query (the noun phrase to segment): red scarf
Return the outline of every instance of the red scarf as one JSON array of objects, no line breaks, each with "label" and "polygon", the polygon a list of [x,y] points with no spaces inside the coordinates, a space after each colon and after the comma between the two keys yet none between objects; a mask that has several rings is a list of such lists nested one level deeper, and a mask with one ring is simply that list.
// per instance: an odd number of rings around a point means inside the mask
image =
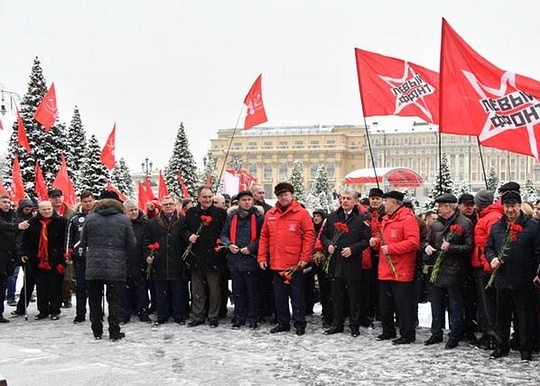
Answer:
[{"label": "red scarf", "polygon": [[49,261],[49,257],[48,234],[48,230],[47,226],[51,221],[50,217],[46,219],[40,219],[41,227],[39,238],[38,251],[37,255],[39,260],[38,268],[46,270],[52,270]]},{"label": "red scarf", "polygon": [[[237,213],[233,215],[231,222],[230,237],[231,235],[231,243],[236,245],[237,231],[238,213]],[[253,243],[256,239],[257,228],[256,221],[256,215],[253,213],[251,213],[251,237],[250,242]]]}]

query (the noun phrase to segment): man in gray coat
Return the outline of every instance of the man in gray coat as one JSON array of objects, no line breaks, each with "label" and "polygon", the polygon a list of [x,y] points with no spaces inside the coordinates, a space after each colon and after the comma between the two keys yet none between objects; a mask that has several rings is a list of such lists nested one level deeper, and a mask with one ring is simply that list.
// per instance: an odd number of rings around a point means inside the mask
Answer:
[{"label": "man in gray coat", "polygon": [[106,296],[109,307],[109,314],[108,319],[110,340],[116,341],[125,337],[124,333],[120,331],[120,302],[122,289],[125,285],[127,273],[127,251],[136,247],[136,241],[131,222],[125,214],[122,203],[114,199],[106,198],[97,202],[93,212],[86,217],[86,221],[82,231],[81,240],[81,245],[86,262],[86,277],[88,292],[91,326],[95,339],[101,339],[103,332],[103,311],[101,303],[105,284],[107,288]]}]

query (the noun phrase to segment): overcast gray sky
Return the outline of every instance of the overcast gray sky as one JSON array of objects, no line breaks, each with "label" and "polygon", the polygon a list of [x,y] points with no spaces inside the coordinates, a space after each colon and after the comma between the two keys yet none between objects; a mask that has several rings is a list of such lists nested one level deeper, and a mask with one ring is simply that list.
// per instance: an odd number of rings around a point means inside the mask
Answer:
[{"label": "overcast gray sky", "polygon": [[[158,0],[154,1],[100,0],[0,0],[0,82],[6,89],[22,94],[26,93],[33,58],[39,55],[47,83],[55,81],[60,121],[69,124],[74,106],[78,105],[87,134],[95,134],[102,145],[113,126],[117,122],[117,158],[124,156],[133,171],[139,171],[141,161],[148,155],[157,168],[163,168],[169,159],[179,123],[183,121],[196,160],[200,163],[218,129],[235,127],[246,94],[259,73],[263,73],[262,88],[269,126],[363,123],[354,55],[354,46],[406,60],[437,70],[439,65],[441,17],[445,17],[458,33],[481,54],[500,67],[540,80],[540,30],[535,1],[444,1],[424,0],[395,1],[279,0],[206,1]],[[0,138],[5,153],[5,141],[11,131],[10,116],[3,118],[5,129]],[[380,126],[396,124],[396,119],[369,118],[368,123],[378,121]],[[401,118],[397,124],[409,124],[411,119]]]}]

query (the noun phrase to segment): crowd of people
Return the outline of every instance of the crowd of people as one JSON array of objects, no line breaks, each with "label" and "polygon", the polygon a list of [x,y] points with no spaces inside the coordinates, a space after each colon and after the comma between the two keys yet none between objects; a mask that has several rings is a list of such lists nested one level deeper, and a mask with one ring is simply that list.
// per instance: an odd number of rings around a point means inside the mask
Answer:
[{"label": "crowd of people", "polygon": [[[92,333],[97,340],[103,338],[104,295],[108,305],[108,331],[111,341],[124,338],[121,326],[135,316],[142,322],[159,325],[172,322],[193,328],[207,323],[213,329],[227,317],[229,299],[234,306],[231,327],[257,329],[262,322],[272,323],[271,334],[292,330],[299,336],[306,334],[306,315],[313,314],[314,304],[320,302],[324,335],[343,333],[347,324],[352,337],[360,336],[360,327],[369,327],[379,320],[383,331],[375,339],[401,345],[416,342],[419,303],[430,301],[432,317],[431,334],[425,345],[442,343],[445,326],[449,331],[445,349],[454,349],[463,340],[490,352],[491,359],[506,356],[511,349],[519,350],[522,360],[531,360],[540,340],[539,315],[537,311],[540,253],[539,225],[540,201],[532,208],[522,201],[518,184],[512,181],[500,186],[498,200],[490,190],[458,196],[446,193],[435,198],[437,209],[418,216],[402,192],[372,188],[364,199],[350,187],[340,193],[338,207],[329,214],[319,208],[311,213],[295,199],[293,185],[283,181],[275,186],[276,206],[267,205],[263,186],[256,184],[232,197],[216,194],[207,185],[198,188],[196,200],[175,198],[169,195],[148,203],[143,212],[133,200],[122,202],[114,192],[104,191],[98,199],[89,191],[81,192],[78,207],[68,208],[59,189],[49,190],[49,200],[37,203],[23,198],[15,211],[8,196],[0,195],[0,323],[10,322],[4,315],[6,294],[12,317],[27,315],[27,308],[36,287],[38,314],[33,318],[59,320],[62,307],[71,307],[72,292],[77,302],[74,323],[85,323],[88,308]],[[20,266],[24,273],[24,285],[16,302],[14,289]],[[445,324],[447,310],[449,325]]]}]

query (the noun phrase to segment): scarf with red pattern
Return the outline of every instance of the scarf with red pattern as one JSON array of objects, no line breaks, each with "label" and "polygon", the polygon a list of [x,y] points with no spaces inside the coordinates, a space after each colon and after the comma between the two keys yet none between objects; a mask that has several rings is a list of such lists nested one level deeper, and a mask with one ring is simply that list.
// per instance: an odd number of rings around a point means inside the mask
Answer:
[{"label": "scarf with red pattern", "polygon": [[39,237],[38,252],[37,254],[39,262],[38,264],[38,268],[46,270],[51,270],[51,266],[49,260],[48,232],[48,225],[51,221],[50,217],[46,219],[45,218],[40,220],[41,228]]}]

